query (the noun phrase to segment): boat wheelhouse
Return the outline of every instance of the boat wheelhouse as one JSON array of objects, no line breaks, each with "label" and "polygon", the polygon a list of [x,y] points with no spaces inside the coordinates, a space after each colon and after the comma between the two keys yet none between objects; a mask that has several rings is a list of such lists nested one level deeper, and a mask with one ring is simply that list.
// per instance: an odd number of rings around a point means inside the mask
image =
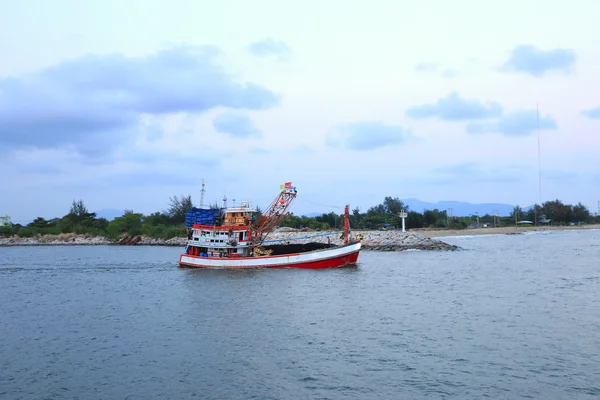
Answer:
[{"label": "boat wheelhouse", "polygon": [[[191,255],[203,257],[216,257],[220,258],[229,257],[246,257],[251,256],[252,248],[252,234],[251,223],[256,220],[256,210],[252,209],[249,203],[246,202],[237,207],[224,208],[216,213],[212,224],[204,223],[195,223],[190,227],[188,227],[188,242],[186,247]],[[202,212],[201,210],[193,209],[195,213]]]}]

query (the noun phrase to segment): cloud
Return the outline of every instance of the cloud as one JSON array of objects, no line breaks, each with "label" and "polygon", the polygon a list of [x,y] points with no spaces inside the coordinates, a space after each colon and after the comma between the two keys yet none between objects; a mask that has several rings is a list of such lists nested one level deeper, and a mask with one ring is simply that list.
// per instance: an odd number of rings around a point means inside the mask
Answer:
[{"label": "cloud", "polygon": [[[496,122],[491,124],[471,123],[467,125],[467,132],[472,134],[495,133],[499,133],[508,136],[525,136],[534,133],[538,127],[537,114],[536,110],[519,110],[507,114],[503,116]],[[539,121],[539,130],[553,130],[559,128],[556,122],[551,116],[540,116]]]},{"label": "cloud", "polygon": [[600,106],[589,110],[582,111],[582,114],[587,117],[593,119],[600,119]]},{"label": "cloud", "polygon": [[426,104],[409,108],[406,112],[406,115],[416,119],[430,118],[435,117],[444,120],[454,121],[491,118],[500,116],[502,113],[502,107],[498,104],[494,102],[488,102],[484,103],[477,100],[469,100],[461,98],[457,93],[453,92],[446,97],[440,99],[435,103]]},{"label": "cloud", "polygon": [[213,119],[213,126],[218,132],[225,133],[232,136],[240,138],[259,137],[263,134],[259,129],[255,127],[253,122],[249,117],[239,114],[230,112],[226,112],[219,115]]},{"label": "cloud", "polygon": [[[88,56],[66,61],[26,76],[4,78],[0,79],[0,147],[23,148],[53,148],[72,147],[78,152],[94,156],[107,154],[136,134],[132,128],[137,125],[143,115],[165,115],[173,113],[201,113],[216,107],[257,110],[270,108],[278,103],[279,95],[257,84],[236,82],[215,60],[219,52],[213,47],[179,47],[165,50],[143,57],[129,57],[119,54]],[[151,139],[159,138],[158,132],[148,132]]]},{"label": "cloud", "polygon": [[525,73],[535,76],[541,76],[549,71],[556,70],[565,72],[569,72],[570,68],[576,61],[576,55],[574,51],[569,49],[557,49],[545,51],[537,48],[532,45],[519,45],[513,50],[509,59],[503,66],[503,70]]},{"label": "cloud", "polygon": [[326,144],[331,147],[344,146],[350,150],[365,151],[401,143],[411,138],[410,132],[397,125],[385,124],[379,121],[365,121],[345,125],[338,128],[326,138]]},{"label": "cloud", "polygon": [[454,69],[447,69],[442,73],[442,77],[449,78],[455,77],[457,75],[457,71]]},{"label": "cloud", "polygon": [[265,38],[265,39],[251,43],[248,48],[251,53],[256,56],[263,57],[265,56],[276,55],[282,58],[288,55],[290,51],[288,46],[284,42],[275,40],[270,38]]},{"label": "cloud", "polygon": [[438,70],[440,66],[440,62],[429,62],[428,63],[424,63],[418,64],[414,69],[418,72],[434,72]]}]

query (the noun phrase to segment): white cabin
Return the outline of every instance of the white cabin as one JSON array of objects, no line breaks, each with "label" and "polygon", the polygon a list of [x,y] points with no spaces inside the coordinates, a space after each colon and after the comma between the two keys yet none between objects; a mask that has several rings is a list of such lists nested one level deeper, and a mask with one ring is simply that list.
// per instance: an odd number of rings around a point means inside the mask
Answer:
[{"label": "white cabin", "polygon": [[227,208],[223,210],[222,226],[195,225],[192,227],[190,240],[188,241],[188,245],[196,249],[200,256],[211,257],[217,257],[248,256],[250,249],[252,240],[251,233],[251,225],[255,220],[255,216],[256,210],[250,207],[250,203],[242,203],[241,205]]},{"label": "white cabin", "polygon": [[9,225],[11,225],[11,218],[7,215],[0,215],[0,226]]}]

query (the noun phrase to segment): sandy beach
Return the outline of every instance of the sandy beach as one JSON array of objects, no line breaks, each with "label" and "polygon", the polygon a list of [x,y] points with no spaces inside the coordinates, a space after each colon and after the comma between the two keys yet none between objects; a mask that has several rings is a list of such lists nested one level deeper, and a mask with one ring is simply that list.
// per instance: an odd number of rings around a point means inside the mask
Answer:
[{"label": "sandy beach", "polygon": [[438,229],[411,229],[410,232],[417,232],[425,236],[432,238],[436,237],[459,236],[482,235],[513,234],[517,234],[526,232],[543,231],[566,230],[600,229],[600,224],[588,224],[590,225],[570,226],[547,226],[525,227],[516,227],[480,228],[456,230]]}]

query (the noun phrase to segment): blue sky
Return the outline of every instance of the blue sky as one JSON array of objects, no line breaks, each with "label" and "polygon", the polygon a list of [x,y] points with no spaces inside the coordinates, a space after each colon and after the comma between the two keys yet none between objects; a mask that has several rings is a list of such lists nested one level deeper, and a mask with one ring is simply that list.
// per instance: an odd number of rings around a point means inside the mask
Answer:
[{"label": "blue sky", "polygon": [[450,200],[528,205],[539,201],[536,107],[539,103],[543,200],[581,201],[595,211],[600,197],[600,90],[597,74],[600,69],[600,31],[596,27],[600,3],[581,0],[576,5],[558,1],[371,1],[367,2],[187,1],[40,1],[17,2],[3,2],[0,23],[0,155],[2,162],[0,212],[20,221],[66,215],[72,199],[83,199],[89,209],[126,208],[146,213],[164,209],[171,195],[191,194],[198,204],[202,178],[206,184],[206,201],[214,202],[226,193],[230,200],[249,200],[264,207],[277,195],[280,183],[292,180],[298,189],[296,214],[332,211],[320,205],[357,206],[364,210],[388,195],[429,201]]}]

